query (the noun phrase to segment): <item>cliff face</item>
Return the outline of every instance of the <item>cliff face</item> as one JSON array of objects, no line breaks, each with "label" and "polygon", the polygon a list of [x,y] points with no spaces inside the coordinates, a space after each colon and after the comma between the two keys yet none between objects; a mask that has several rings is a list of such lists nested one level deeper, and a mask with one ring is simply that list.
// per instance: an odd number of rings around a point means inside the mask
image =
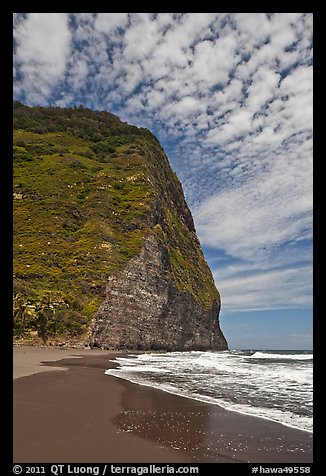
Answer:
[{"label": "cliff face", "polygon": [[227,344],[219,326],[220,297],[198,241],[190,211],[185,201],[181,185],[170,167],[167,157],[157,140],[148,130],[130,126],[109,113],[96,113],[86,109],[30,108],[16,103],[14,113],[15,138],[14,157],[14,221],[15,225],[14,238],[15,304],[14,327],[19,338],[37,333],[43,340],[56,339],[60,337],[89,340],[90,345],[111,349],[165,349],[172,350],[227,349]]},{"label": "cliff face", "polygon": [[111,349],[122,349],[157,350],[161,349],[174,350],[187,350],[226,349],[227,345],[218,323],[219,306],[218,302],[214,301],[211,308],[206,310],[194,300],[190,294],[181,292],[177,288],[171,272],[171,267],[166,249],[153,234],[145,239],[140,253],[128,263],[125,267],[108,278],[106,299],[95,315],[95,321],[92,327],[92,334],[91,345]]}]

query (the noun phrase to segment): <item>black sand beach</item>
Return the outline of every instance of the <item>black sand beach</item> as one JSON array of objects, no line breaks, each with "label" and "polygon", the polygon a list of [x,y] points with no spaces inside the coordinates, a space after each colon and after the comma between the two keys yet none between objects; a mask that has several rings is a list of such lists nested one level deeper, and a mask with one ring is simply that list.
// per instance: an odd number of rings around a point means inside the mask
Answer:
[{"label": "black sand beach", "polygon": [[[216,405],[210,405],[150,388],[133,384],[105,374],[104,370],[115,365],[108,361],[117,355],[107,351],[93,351],[42,349],[14,347],[14,463],[110,462],[115,463],[183,463],[197,462],[224,463],[256,462],[265,463],[312,463],[312,434],[294,429],[266,420],[227,411]],[[40,366],[37,362],[47,362],[47,366]]]}]

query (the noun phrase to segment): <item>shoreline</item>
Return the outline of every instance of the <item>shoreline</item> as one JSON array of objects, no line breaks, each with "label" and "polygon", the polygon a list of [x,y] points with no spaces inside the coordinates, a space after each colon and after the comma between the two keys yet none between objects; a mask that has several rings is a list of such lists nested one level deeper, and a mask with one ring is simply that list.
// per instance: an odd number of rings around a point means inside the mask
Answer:
[{"label": "shoreline", "polygon": [[[15,379],[43,372],[56,371],[67,371],[69,368],[61,365],[54,366],[52,362],[59,361],[66,358],[81,358],[90,355],[94,356],[99,355],[106,355],[111,352],[109,351],[98,349],[80,349],[66,348],[51,346],[36,346],[14,345],[13,350],[13,379]],[[114,354],[125,354],[125,352],[115,351]],[[46,365],[43,361],[47,361],[51,362],[50,365]]]},{"label": "shoreline", "polygon": [[112,352],[104,350],[36,348],[16,346],[14,351],[14,459],[16,463],[74,462],[187,463],[217,462],[304,463],[312,463],[312,434],[260,418],[226,410],[221,407],[134,383],[103,373],[109,368],[114,368],[115,364],[108,361],[116,356],[129,355],[133,352]]},{"label": "shoreline", "polygon": [[[298,431],[301,431],[308,434],[313,435],[313,430],[308,430],[303,428],[299,428],[296,426],[290,425],[286,423],[279,422],[265,416],[257,415],[249,413],[242,411],[225,408],[225,407],[218,403],[210,403],[199,397],[197,398],[193,396],[185,396],[180,393],[170,391],[168,390],[158,389],[156,390],[160,391],[164,393],[168,393],[175,396],[192,400],[209,405],[217,406],[225,411],[235,413],[241,415],[247,416],[261,420],[265,420],[272,423],[278,424],[287,428]],[[135,385],[144,386],[152,389],[157,389],[148,384],[134,382],[130,380],[121,377],[111,376],[113,377],[129,383]],[[110,376],[110,374],[105,374]]]}]

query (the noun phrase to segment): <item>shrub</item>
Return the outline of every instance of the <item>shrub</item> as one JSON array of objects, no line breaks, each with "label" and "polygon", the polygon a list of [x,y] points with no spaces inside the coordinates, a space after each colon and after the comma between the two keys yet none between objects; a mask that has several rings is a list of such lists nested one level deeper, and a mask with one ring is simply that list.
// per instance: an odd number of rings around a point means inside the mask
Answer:
[{"label": "shrub", "polygon": [[18,146],[14,146],[13,149],[13,159],[16,161],[33,161],[34,159],[33,155],[26,150],[25,148]]},{"label": "shrub", "polygon": [[69,165],[71,168],[78,169],[84,169],[88,168],[83,164],[83,162],[77,159],[69,163]]}]

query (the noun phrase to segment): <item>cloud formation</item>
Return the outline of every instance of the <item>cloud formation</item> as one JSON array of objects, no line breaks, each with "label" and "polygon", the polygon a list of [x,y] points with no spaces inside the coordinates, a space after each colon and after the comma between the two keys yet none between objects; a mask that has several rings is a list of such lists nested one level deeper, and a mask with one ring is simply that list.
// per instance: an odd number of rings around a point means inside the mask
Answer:
[{"label": "cloud formation", "polygon": [[259,270],[255,269],[248,272],[248,267],[238,266],[228,266],[223,269],[216,271],[215,278],[220,284],[220,289],[224,311],[272,310],[277,309],[309,308],[312,304],[311,299],[311,287],[307,285],[307,281],[312,281],[312,271],[310,266],[265,270]]},{"label": "cloud formation", "polygon": [[32,103],[46,102],[47,98],[51,95],[53,89],[64,77],[65,70],[70,48],[71,35],[68,25],[68,17],[62,13],[33,13],[27,15],[26,19],[16,17],[16,27],[14,30],[15,52],[15,66],[22,80],[15,83],[16,87],[16,94],[24,93],[27,85],[27,99]]},{"label": "cloud formation", "polygon": [[[229,262],[221,259],[210,263],[222,294],[225,308],[243,309],[297,306],[310,306],[311,279],[307,271],[311,268],[312,152],[312,14],[306,13],[82,13],[30,13],[14,15],[14,63],[15,97],[29,104],[69,106],[81,103],[87,106],[116,113],[123,119],[140,126],[148,127],[157,134],[167,151],[172,165],[182,181],[188,201],[193,211],[197,229],[203,245],[229,258]],[[236,281],[230,270],[232,260],[247,270]]]}]

